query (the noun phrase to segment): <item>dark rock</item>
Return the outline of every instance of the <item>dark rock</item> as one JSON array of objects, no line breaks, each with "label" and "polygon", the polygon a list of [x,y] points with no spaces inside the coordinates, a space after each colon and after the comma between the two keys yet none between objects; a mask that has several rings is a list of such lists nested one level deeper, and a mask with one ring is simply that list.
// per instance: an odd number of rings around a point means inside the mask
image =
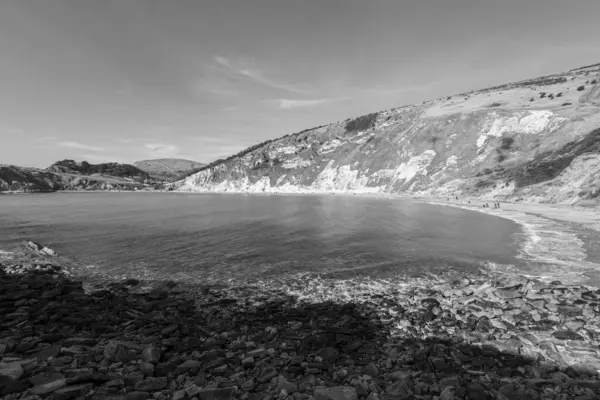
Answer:
[{"label": "dark rock", "polygon": [[129,351],[138,347],[130,343],[123,342],[115,340],[111,340],[105,348],[104,351],[104,357],[108,360],[114,362],[126,362],[131,360],[135,358],[135,353]]},{"label": "dark rock", "polygon": [[37,395],[44,395],[52,392],[62,388],[67,385],[67,381],[65,378],[37,385],[32,389],[32,392]]},{"label": "dark rock", "polygon": [[583,340],[582,336],[572,331],[557,331],[552,333],[552,337],[553,335],[556,339],[563,340]]},{"label": "dark rock", "polygon": [[128,393],[124,395],[124,400],[147,400],[152,397],[150,393],[141,391],[134,391]]},{"label": "dark rock", "polygon": [[492,396],[488,392],[481,384],[477,383],[471,383],[466,386],[466,390],[468,399],[473,400],[492,400]]},{"label": "dark rock", "polygon": [[159,364],[161,356],[161,352],[159,348],[153,345],[148,345],[142,352],[142,356],[144,360],[145,361],[149,363],[155,364]]},{"label": "dark rock", "polygon": [[53,392],[53,399],[62,400],[78,398],[87,394],[93,387],[93,383],[86,383],[82,384],[74,385],[64,387]]},{"label": "dark rock", "polygon": [[377,378],[379,374],[379,371],[377,367],[374,363],[368,363],[365,367],[365,373],[370,376],[374,378]]},{"label": "dark rock", "polygon": [[170,363],[161,363],[155,366],[155,376],[159,377],[166,376],[171,372],[174,370],[174,366]]},{"label": "dark rock", "polygon": [[148,392],[160,390],[167,386],[167,378],[163,377],[155,378],[149,377],[135,384],[135,391],[146,391]]},{"label": "dark rock", "polygon": [[34,354],[35,357],[41,360],[46,360],[51,357],[56,357],[60,354],[62,346],[58,345],[54,345],[43,349]]},{"label": "dark rock", "polygon": [[339,355],[339,354],[338,350],[333,347],[326,347],[319,352],[319,356],[325,361],[333,362],[334,361],[338,359]]}]

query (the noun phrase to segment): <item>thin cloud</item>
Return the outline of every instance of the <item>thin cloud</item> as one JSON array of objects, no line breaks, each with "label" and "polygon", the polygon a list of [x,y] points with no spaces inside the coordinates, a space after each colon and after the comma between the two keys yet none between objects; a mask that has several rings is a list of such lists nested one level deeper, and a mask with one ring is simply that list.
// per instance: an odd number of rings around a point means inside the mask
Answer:
[{"label": "thin cloud", "polygon": [[148,143],[143,146],[153,152],[177,152],[178,150],[177,146],[168,144],[154,143]]},{"label": "thin cloud", "polygon": [[220,56],[215,56],[214,59],[217,64],[228,72],[245,78],[262,85],[273,88],[299,94],[307,94],[307,91],[301,89],[296,86],[275,81],[264,76],[261,70],[255,69],[242,68],[235,65],[227,58]]},{"label": "thin cloud", "polygon": [[105,149],[104,148],[96,146],[88,145],[77,142],[71,141],[65,141],[67,142],[63,142],[59,143],[59,146],[77,149],[92,151],[102,151]]},{"label": "thin cloud", "polygon": [[157,158],[178,158],[189,159],[193,160],[197,158],[189,154],[180,152],[180,150],[176,145],[168,144],[153,142],[144,144],[144,148],[147,149],[147,154],[152,157]]},{"label": "thin cloud", "polygon": [[231,85],[223,82],[218,83],[215,81],[200,81],[195,85],[195,89],[198,91],[204,92],[219,96],[228,97],[241,97],[242,93],[238,90],[229,86]]},{"label": "thin cloud", "polygon": [[282,99],[276,99],[266,100],[269,102],[276,104],[279,109],[292,109],[296,108],[317,106],[323,104],[341,101],[348,100],[350,97],[343,97],[339,98],[329,98],[306,100]]}]

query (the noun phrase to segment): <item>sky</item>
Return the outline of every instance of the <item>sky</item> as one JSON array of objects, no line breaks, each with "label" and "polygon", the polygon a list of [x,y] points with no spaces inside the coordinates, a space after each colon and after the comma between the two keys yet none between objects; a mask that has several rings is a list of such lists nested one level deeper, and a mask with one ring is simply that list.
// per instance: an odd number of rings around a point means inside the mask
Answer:
[{"label": "sky", "polygon": [[86,160],[93,163],[115,161],[128,163],[144,159],[173,157],[209,162],[235,153],[258,142],[347,118],[494,85],[567,70],[600,61],[600,31],[597,24],[600,8],[599,0],[234,0],[1,0],[0,5],[0,163],[44,168],[61,159]]}]

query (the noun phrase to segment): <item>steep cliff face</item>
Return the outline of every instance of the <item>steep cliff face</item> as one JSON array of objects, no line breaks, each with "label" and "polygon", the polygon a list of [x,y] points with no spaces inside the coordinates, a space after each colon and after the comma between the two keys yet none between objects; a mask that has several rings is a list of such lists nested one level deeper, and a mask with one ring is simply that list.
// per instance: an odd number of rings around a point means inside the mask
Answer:
[{"label": "steep cliff face", "polygon": [[600,103],[599,64],[547,77],[537,78],[375,113],[286,136],[254,147],[224,161],[210,164],[202,170],[170,185],[173,189],[183,191],[263,192],[384,192],[434,196],[461,195],[529,200],[543,202],[562,202],[597,201],[600,194]]},{"label": "steep cliff face", "polygon": [[44,192],[59,190],[61,186],[59,175],[53,173],[33,168],[25,168],[8,165],[0,165],[0,192],[7,191],[30,192]]}]

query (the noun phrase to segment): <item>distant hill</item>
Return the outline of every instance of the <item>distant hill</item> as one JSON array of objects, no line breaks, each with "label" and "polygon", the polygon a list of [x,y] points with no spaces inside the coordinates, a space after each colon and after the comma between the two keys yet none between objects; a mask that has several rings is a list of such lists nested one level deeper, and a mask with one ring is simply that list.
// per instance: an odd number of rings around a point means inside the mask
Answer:
[{"label": "distant hill", "polygon": [[67,159],[65,160],[59,161],[46,168],[47,171],[58,173],[63,173],[89,175],[98,174],[124,178],[129,178],[137,180],[141,180],[150,179],[150,175],[146,172],[132,165],[128,164],[113,163],[91,164],[85,161],[79,162]]},{"label": "distant hill", "polygon": [[[64,172],[57,171],[63,168],[67,170],[66,166],[54,165],[48,169],[27,168],[10,165],[0,165],[0,194],[4,192],[50,192],[62,190],[77,191],[147,190],[162,189],[162,183],[151,179],[141,179],[137,177],[124,176],[120,177],[111,175],[96,173],[85,174],[71,170]],[[117,173],[122,172],[113,168],[113,172]]]},{"label": "distant hill", "polygon": [[151,176],[161,179],[176,178],[188,172],[205,166],[205,164],[199,162],[183,159],[165,158],[163,159],[157,159],[137,161],[133,165],[149,174]]}]

